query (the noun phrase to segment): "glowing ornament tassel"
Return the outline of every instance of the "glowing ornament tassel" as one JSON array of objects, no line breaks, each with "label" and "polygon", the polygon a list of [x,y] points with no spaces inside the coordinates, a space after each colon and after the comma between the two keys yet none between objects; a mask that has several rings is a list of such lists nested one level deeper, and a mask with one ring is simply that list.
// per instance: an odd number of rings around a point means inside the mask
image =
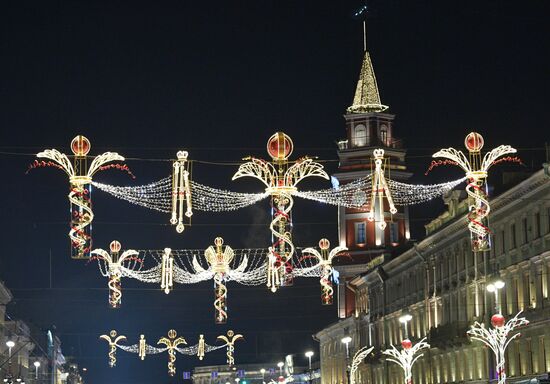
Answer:
[{"label": "glowing ornament tassel", "polygon": [[202,361],[205,355],[205,344],[204,335],[202,334],[200,334],[197,349],[197,355],[198,359]]},{"label": "glowing ornament tassel", "polygon": [[470,231],[472,248],[474,252],[490,250],[490,244],[489,237],[490,231],[487,224],[487,219],[490,212],[490,206],[484,188],[485,181],[487,178],[489,168],[499,159],[507,154],[516,153],[515,149],[508,145],[502,145],[490,151],[481,158],[481,150],[484,144],[484,140],[482,136],[475,132],[470,132],[465,139],[465,145],[469,153],[468,159],[464,153],[453,148],[442,149],[433,155],[434,159],[438,157],[447,159],[455,163],[466,172],[466,176],[468,180],[466,191],[472,202],[470,203],[468,218],[468,227]]},{"label": "glowing ornament tassel", "polygon": [[289,166],[288,159],[293,150],[293,143],[289,136],[281,132],[277,132],[269,138],[267,145],[267,150],[272,160],[271,164],[263,159],[247,158],[248,162],[242,164],[234,175],[233,180],[243,177],[253,177],[263,182],[266,187],[266,193],[270,194],[272,199],[272,220],[269,227],[272,234],[273,242],[268,253],[267,284],[269,289],[275,292],[280,285],[292,285],[292,259],[295,249],[292,239],[292,229],[291,212],[293,205],[293,194],[298,193],[296,185],[305,178],[314,176],[329,179],[328,175],[323,169],[322,165],[306,157],[299,159],[293,164]]},{"label": "glowing ornament tassel", "polygon": [[112,368],[116,366],[116,353],[119,342],[126,340],[126,337],[122,335],[117,335],[117,331],[113,330],[107,335],[101,335],[100,338],[108,342],[109,347],[109,351],[108,355],[109,359],[109,366]]},{"label": "glowing ornament tassel", "polygon": [[161,289],[163,289],[166,294],[169,294],[173,287],[174,265],[174,259],[170,248],[165,248],[162,258],[161,275]]},{"label": "glowing ornament tassel", "polygon": [[321,289],[321,300],[323,305],[331,305],[333,302],[333,296],[334,290],[332,284],[334,277],[333,275],[334,271],[332,267],[332,261],[335,257],[342,256],[341,253],[348,250],[345,246],[339,246],[329,251],[330,243],[328,239],[324,238],[319,241],[319,246],[321,253],[314,248],[306,248],[302,250],[302,254],[308,254],[312,255],[317,259],[322,270],[320,279]]},{"label": "glowing ornament tassel", "polygon": [[122,291],[121,284],[122,270],[125,264],[131,261],[140,261],[137,257],[139,253],[134,250],[127,250],[120,254],[121,246],[120,242],[115,240],[110,243],[110,254],[102,249],[93,250],[91,253],[93,257],[103,261],[106,263],[107,267],[109,295],[109,303],[111,307],[115,309],[120,307],[122,298]]},{"label": "glowing ornament tassel", "polygon": [[216,338],[223,341],[224,341],[227,348],[226,354],[227,358],[227,363],[231,368],[235,363],[234,354],[235,348],[234,346],[235,342],[241,339],[244,339],[243,335],[239,334],[235,334],[233,330],[228,330],[226,335],[221,335]]},{"label": "glowing ornament tassel", "polygon": [[424,338],[413,346],[412,342],[408,339],[404,339],[401,344],[403,349],[400,351],[395,348],[392,344],[391,348],[383,351],[381,353],[389,356],[387,360],[395,363],[401,367],[404,373],[404,384],[412,384],[412,369],[415,363],[423,354],[418,352],[422,349],[427,348],[431,348],[429,344],[425,342],[426,338]]},{"label": "glowing ornament tassel", "polygon": [[384,149],[375,149],[373,152],[375,167],[372,177],[372,185],[369,211],[367,214],[367,218],[370,222],[375,221],[380,229],[383,230],[386,228],[386,223],[384,215],[384,196],[388,202],[390,214],[395,214],[397,210],[394,204],[393,199],[384,175],[384,170],[382,166],[384,158]]},{"label": "glowing ornament tassel", "polygon": [[142,333],[140,336],[138,351],[138,355],[139,357],[142,361],[145,359],[146,355],[146,348],[147,346],[145,337]]},{"label": "glowing ornament tassel", "polygon": [[184,221],[184,215],[187,219],[187,225],[190,225],[190,221],[193,214],[192,210],[191,191],[190,182],[189,178],[190,174],[188,167],[188,152],[184,151],[179,151],[177,154],[177,159],[173,164],[172,191],[172,206],[170,223],[176,226],[176,231],[181,234],[185,228]]},{"label": "glowing ornament tassel", "polygon": [[492,329],[485,328],[485,325],[476,321],[467,333],[474,340],[480,341],[492,350],[495,356],[496,368],[498,379],[498,384],[503,384],[506,382],[505,361],[505,355],[506,349],[511,341],[520,336],[520,333],[516,333],[510,336],[510,333],[519,327],[530,324],[525,317],[518,317],[521,313],[521,311],[506,323],[504,316],[500,314],[493,315],[491,319]]},{"label": "glowing ornament tassel", "polygon": [[[124,157],[115,152],[106,152],[94,158],[88,168],[88,159],[87,155],[91,147],[90,141],[85,137],[80,135],[74,138],[71,143],[71,149],[74,155],[74,161],[72,164],[68,157],[64,154],[55,149],[47,149],[37,154],[37,158],[48,158],[51,162],[45,165],[53,165],[65,171],[69,177],[70,187],[70,191],[68,197],[70,204],[70,211],[71,213],[69,237],[71,242],[71,257],[75,259],[85,259],[89,258],[92,245],[91,226],[94,216],[92,209],[91,192],[91,184],[93,175],[97,172],[111,167],[108,163],[115,161],[124,161]],[[127,170],[127,168],[118,166],[118,168]]]},{"label": "glowing ornament tassel", "polygon": [[157,344],[161,344],[165,346],[167,350],[168,354],[168,374],[173,377],[176,373],[176,368],[175,364],[176,360],[176,350],[178,346],[183,344],[187,344],[183,337],[177,337],[177,332],[173,329],[168,332],[167,337],[160,338]]}]

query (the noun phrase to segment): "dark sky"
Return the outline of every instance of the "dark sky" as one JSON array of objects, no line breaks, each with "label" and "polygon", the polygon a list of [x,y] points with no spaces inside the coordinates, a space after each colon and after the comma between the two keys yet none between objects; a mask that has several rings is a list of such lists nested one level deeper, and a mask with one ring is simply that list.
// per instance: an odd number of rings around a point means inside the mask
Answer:
[{"label": "dark sky", "polygon": [[[230,322],[227,327],[213,325],[211,283],[181,287],[167,297],[154,287],[125,281],[124,304],[117,312],[107,309],[106,283],[93,266],[68,259],[66,177],[56,169],[42,169],[23,175],[33,157],[8,153],[31,154],[46,147],[67,150],[71,137],[80,132],[92,140],[92,154],[113,149],[130,158],[168,159],[179,149],[189,149],[191,158],[206,161],[237,161],[248,153],[264,157],[265,140],[274,132],[282,129],[294,139],[297,155],[310,154],[326,159],[336,159],[334,141],[345,136],[342,114],[351,102],[362,58],[361,23],[350,17],[361,1],[177,1],[11,1],[0,5],[0,160],[4,177],[0,194],[3,251],[0,256],[0,276],[12,290],[16,300],[7,310],[44,328],[56,323],[66,353],[89,368],[88,383],[113,384],[167,382],[166,356],[155,356],[142,363],[135,356],[119,353],[120,363],[116,370],[108,370],[106,348],[96,337],[114,327],[134,341],[143,332],[153,341],[174,327],[192,343],[200,332],[210,341],[230,327],[245,334],[247,341],[236,348],[238,362],[276,362],[285,353],[300,353],[315,345],[310,335],[336,319],[336,308],[320,306],[318,282],[309,280],[271,296],[265,289],[229,285]],[[485,136],[487,148],[503,143],[515,145],[528,168],[540,168],[548,135],[549,30],[544,0],[504,1],[370,1],[369,44],[383,101],[397,117],[395,135],[405,140],[417,183],[453,179],[460,173],[439,168],[430,178],[423,177],[432,153],[443,146],[461,147],[465,133],[475,129]],[[122,203],[99,192],[94,194],[96,221],[94,227],[95,246],[105,248],[115,237],[127,248],[205,248],[219,234],[233,247],[264,246],[269,239],[266,226],[268,208],[266,204],[244,210],[241,214],[196,215],[195,225],[179,237],[165,223],[168,217]],[[295,242],[313,246],[322,235],[336,241],[335,209],[301,201],[296,208]],[[243,191],[261,191],[259,183],[229,180],[236,167],[198,165],[194,169],[194,179],[206,184]],[[127,161],[141,184],[165,177],[171,171],[169,162]],[[442,207],[439,202],[414,209],[415,238],[422,237],[422,225]],[[120,185],[135,183],[124,176],[111,171],[95,179]],[[178,356],[178,372],[191,369],[197,361]],[[222,352],[208,355],[203,364],[224,362]],[[52,290],[49,279],[49,253],[52,260]]]}]

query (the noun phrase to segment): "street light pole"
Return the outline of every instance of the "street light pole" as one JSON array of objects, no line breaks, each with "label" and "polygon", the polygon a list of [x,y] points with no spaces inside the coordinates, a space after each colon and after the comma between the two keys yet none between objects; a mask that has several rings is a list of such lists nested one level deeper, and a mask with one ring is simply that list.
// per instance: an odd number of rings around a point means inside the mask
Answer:
[{"label": "street light pole", "polygon": [[344,343],[346,347],[346,372],[347,384],[350,384],[350,367],[349,360],[350,356],[349,351],[349,344],[352,340],[351,335],[350,337],[346,330],[346,332],[343,338],[341,339],[342,343]]},{"label": "street light pole", "polygon": [[503,288],[504,288],[505,284],[505,282],[499,277],[498,277],[492,281],[488,284],[486,288],[488,292],[493,292],[495,296],[495,309],[496,313],[501,314],[502,310],[498,297],[498,291]]},{"label": "street light pole", "polygon": [[305,355],[308,359],[309,367],[309,382],[312,383],[312,366],[311,359],[314,354],[314,352],[312,351],[307,351],[305,354]]}]

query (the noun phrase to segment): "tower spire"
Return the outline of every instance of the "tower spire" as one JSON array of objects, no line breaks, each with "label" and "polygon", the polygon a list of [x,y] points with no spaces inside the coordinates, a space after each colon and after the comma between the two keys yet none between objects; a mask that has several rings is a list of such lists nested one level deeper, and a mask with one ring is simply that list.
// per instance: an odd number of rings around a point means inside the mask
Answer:
[{"label": "tower spire", "polygon": [[[358,113],[381,112],[389,108],[388,106],[381,104],[377,83],[371,59],[368,51],[365,49],[365,54],[352,105],[347,108],[347,113]],[[365,36],[364,44],[366,45],[366,38]]]}]

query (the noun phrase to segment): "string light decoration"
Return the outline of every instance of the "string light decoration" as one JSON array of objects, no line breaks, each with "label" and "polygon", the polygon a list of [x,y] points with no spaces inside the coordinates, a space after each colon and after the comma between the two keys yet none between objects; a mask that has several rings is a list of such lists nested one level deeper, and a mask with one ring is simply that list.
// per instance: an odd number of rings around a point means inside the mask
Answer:
[{"label": "string light decoration", "polygon": [[91,143],[86,137],[79,135],[72,140],[70,147],[74,155],[74,160],[72,164],[68,156],[55,149],[47,149],[37,154],[37,158],[45,158],[51,160],[47,162],[36,162],[30,167],[53,166],[61,169],[69,175],[70,189],[68,197],[70,203],[71,221],[69,235],[71,243],[71,257],[75,259],[88,259],[92,247],[91,226],[94,216],[92,209],[91,190],[92,177],[96,172],[112,168],[116,168],[128,171],[126,165],[114,164],[108,164],[117,161],[124,161],[124,157],[115,152],[106,152],[95,157],[88,166],[88,154],[91,148]]},{"label": "string light decoration", "polygon": [[[187,225],[191,225],[191,218],[193,214],[192,209],[190,178],[190,173],[188,167],[188,152],[184,151],[179,151],[177,154],[177,159],[173,164],[172,193],[172,206],[170,223],[176,226],[176,230],[178,233],[182,233],[185,227],[184,222],[184,215],[187,219]],[[184,210],[184,204],[185,206],[185,213]]]},{"label": "string light decoration", "polygon": [[125,270],[134,270],[137,266],[141,264],[141,260],[137,256],[140,254],[134,250],[127,250],[120,254],[121,248],[121,243],[115,240],[110,243],[110,253],[109,253],[102,249],[96,249],[91,252],[92,257],[107,264],[103,270],[100,266],[100,271],[104,270],[105,272],[104,276],[108,277],[109,301],[111,308],[120,308],[122,297],[122,292],[121,279],[124,274]]},{"label": "string light decoration", "polygon": [[485,154],[482,159],[481,152],[484,145],[484,139],[479,133],[471,132],[466,136],[464,144],[469,154],[467,158],[462,151],[451,148],[443,149],[433,154],[433,158],[444,158],[456,163],[461,168],[466,172],[466,176],[468,183],[466,187],[466,191],[472,202],[469,207],[469,212],[467,218],[469,222],[468,227],[470,231],[472,248],[474,252],[490,250],[490,241],[489,237],[490,231],[487,224],[490,211],[490,207],[484,185],[488,175],[489,168],[500,158],[508,154],[515,153],[517,150],[508,145],[501,145]]},{"label": "string light decoration", "polygon": [[426,338],[425,338],[413,345],[409,339],[405,339],[401,342],[403,350],[399,351],[391,344],[391,348],[383,351],[382,353],[389,356],[387,360],[395,363],[401,367],[404,373],[404,384],[412,384],[412,369],[415,363],[424,353],[417,353],[424,348],[430,348],[429,344],[425,342]]},{"label": "string light decoration", "polygon": [[[230,246],[223,247],[224,239],[218,236],[214,241],[215,247],[211,246],[206,249],[204,253],[204,257],[210,267],[206,270],[201,266],[196,257],[193,258],[193,265],[195,272],[209,278],[213,278],[215,295],[214,305],[215,311],[215,320],[216,324],[223,324],[227,322],[228,315],[227,312],[227,291],[226,281],[231,277],[232,271],[230,265],[236,255]],[[248,259],[245,255],[241,262],[234,270],[238,273],[242,273],[247,267]]]},{"label": "string light decoration", "polygon": [[168,372],[169,376],[175,376],[176,372],[176,368],[175,364],[176,360],[176,348],[180,345],[187,344],[183,337],[177,337],[177,332],[172,329],[168,331],[167,337],[161,337],[157,343],[158,344],[165,345],[168,353]]},{"label": "string light decoration", "polygon": [[171,248],[165,248],[162,256],[161,279],[161,289],[164,289],[165,294],[169,294],[173,287],[174,265],[174,259],[171,252]]},{"label": "string light decoration", "polygon": [[498,384],[503,384],[506,382],[505,361],[505,356],[506,349],[511,341],[520,336],[521,333],[509,334],[519,327],[528,325],[529,321],[523,317],[519,317],[521,310],[511,319],[506,322],[503,314],[494,314],[491,318],[492,329],[487,329],[483,323],[476,322],[472,325],[470,330],[467,332],[471,339],[479,341],[483,343],[492,350],[495,356],[496,368],[498,380]]},{"label": "string light decoration", "polygon": [[234,330],[228,330],[226,335],[220,335],[216,338],[225,342],[224,346],[228,347],[226,353],[227,359],[227,363],[230,367],[235,365],[235,361],[234,357],[235,345],[234,347],[235,342],[242,339],[244,340],[244,336],[240,334],[235,334]]},{"label": "string light decoration", "polygon": [[109,366],[112,368],[116,366],[116,355],[117,347],[120,347],[119,343],[126,340],[126,337],[122,335],[118,335],[116,330],[111,330],[109,335],[101,335],[100,338],[108,342],[109,348],[108,356],[109,358]]},{"label": "string light decoration", "polygon": [[336,283],[338,278],[332,267],[332,260],[337,257],[342,256],[342,252],[347,251],[349,248],[342,246],[338,246],[329,251],[330,243],[328,239],[324,238],[319,241],[318,245],[321,251],[320,252],[313,248],[306,248],[302,250],[302,255],[313,255],[318,261],[318,263],[322,271],[320,280],[321,290],[321,301],[323,305],[331,305],[333,302],[333,296],[334,290],[332,284],[334,279]]},{"label": "string light decoration", "polygon": [[357,351],[354,356],[350,367],[350,384],[355,384],[357,380],[356,381],[356,376],[355,374],[359,366],[363,361],[366,357],[374,348],[375,347],[371,347],[365,346]]},{"label": "string light decoration", "polygon": [[246,158],[248,162],[240,165],[232,180],[244,177],[253,177],[263,182],[266,187],[266,192],[270,194],[272,203],[272,220],[270,225],[273,241],[270,251],[268,266],[268,286],[274,293],[281,284],[291,285],[292,281],[292,265],[291,261],[295,250],[291,235],[292,226],[291,211],[294,203],[292,195],[297,191],[296,185],[302,180],[308,177],[321,177],[328,180],[329,176],[323,169],[322,165],[305,156],[289,166],[288,159],[293,150],[293,142],[289,136],[280,131],[271,136],[267,143],[267,151],[272,159],[272,163],[253,157]]}]

